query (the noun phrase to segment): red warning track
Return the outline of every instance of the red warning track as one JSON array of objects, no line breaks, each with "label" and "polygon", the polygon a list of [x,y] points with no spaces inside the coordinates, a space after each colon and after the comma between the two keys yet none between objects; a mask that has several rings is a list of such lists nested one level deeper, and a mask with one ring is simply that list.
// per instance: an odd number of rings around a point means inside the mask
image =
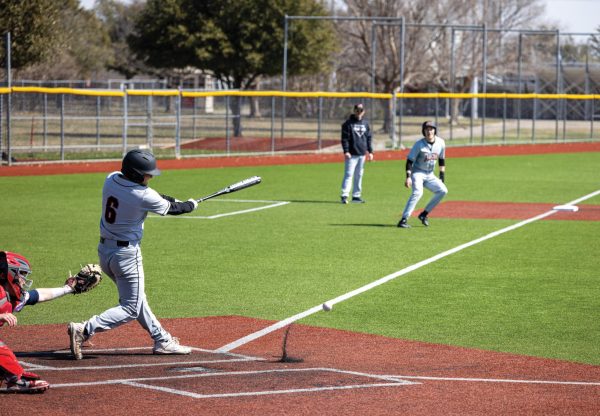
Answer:
[{"label": "red warning track", "polygon": [[[343,162],[343,157],[340,147],[340,152],[332,153],[286,155],[236,156],[161,160],[157,163],[161,169],[183,169],[252,166]],[[574,143],[527,145],[492,146],[453,147],[446,150],[448,158],[512,155],[560,153],[600,152],[600,141],[590,143]],[[120,169],[120,161],[112,162],[95,162],[61,163],[30,165],[6,166],[0,167],[0,176],[21,176],[108,172]],[[375,152],[375,160],[404,160],[409,150]]]},{"label": "red warning track", "polygon": [[0,395],[3,408],[21,408],[24,403],[38,415],[178,415],[182,414],[215,415],[262,415],[269,414],[312,415],[316,414],[381,415],[399,414],[416,415],[481,414],[492,415],[525,414],[597,415],[600,411],[600,367],[569,362],[410,341],[295,324],[290,329],[287,344],[287,354],[299,362],[280,362],[283,332],[277,331],[235,350],[236,355],[220,354],[213,352],[219,347],[272,324],[268,321],[231,316],[165,320],[163,324],[186,344],[196,347],[190,356],[152,356],[150,338],[138,325],[133,323],[94,337],[94,346],[84,349],[84,360],[76,361],[69,359],[66,325],[22,326],[3,331],[3,337],[16,352],[20,361],[50,382],[52,388],[44,394],[31,396]]}]

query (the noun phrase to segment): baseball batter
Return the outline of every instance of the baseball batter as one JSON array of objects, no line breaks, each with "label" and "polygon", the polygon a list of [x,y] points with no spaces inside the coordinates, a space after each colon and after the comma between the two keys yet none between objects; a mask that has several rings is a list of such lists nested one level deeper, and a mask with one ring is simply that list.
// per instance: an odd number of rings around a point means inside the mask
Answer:
[{"label": "baseball batter", "polygon": [[98,247],[99,258],[102,269],[116,284],[119,296],[119,304],[81,323],[71,322],[68,327],[71,351],[76,359],[82,359],[82,344],[96,333],[109,330],[136,319],[148,333],[154,342],[153,353],[158,354],[190,354],[191,348],[180,345],[178,340],[163,328],[149,306],[145,292],[145,276],[142,262],[141,243],[143,234],[144,222],[149,212],[161,215],[177,215],[194,211],[199,204],[193,199],[183,202],[159,193],[147,186],[151,178],[160,174],[160,170],[156,166],[156,159],[150,152],[141,150],[132,150],[124,157],[121,170],[108,175],[104,183],[102,199],[102,215],[100,221],[100,241]]},{"label": "baseball batter", "polygon": [[[418,218],[424,226],[429,226],[428,215],[435,208],[448,192],[448,190],[444,183],[445,177],[445,142],[442,138],[437,136],[437,128],[434,123],[430,121],[425,121],[422,126],[422,133],[424,137],[416,142],[411,149],[406,162],[406,175],[405,186],[413,189],[402,214],[402,219],[398,222],[398,227],[403,228],[410,228],[408,220],[422,196],[424,187],[433,192],[433,196],[426,206],[424,210],[419,214]],[[439,162],[439,178],[435,176],[434,171],[437,162]]]}]

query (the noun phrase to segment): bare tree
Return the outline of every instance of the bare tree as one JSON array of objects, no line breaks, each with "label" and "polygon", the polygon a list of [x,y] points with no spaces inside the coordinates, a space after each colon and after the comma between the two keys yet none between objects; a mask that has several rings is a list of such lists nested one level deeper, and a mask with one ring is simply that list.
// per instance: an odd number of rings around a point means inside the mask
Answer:
[{"label": "bare tree", "polygon": [[[507,29],[528,28],[543,11],[539,0],[442,0],[435,2],[424,0],[397,1],[387,0],[345,0],[345,15],[370,19],[349,21],[338,26],[344,40],[343,53],[339,64],[341,72],[363,73],[365,81],[374,80],[375,91],[391,92],[402,86],[404,91],[449,91],[462,92],[470,90],[483,73],[484,53],[484,23],[486,30],[486,72],[506,68],[507,62],[515,62],[516,47],[507,47],[508,39],[516,37]],[[405,18],[403,54],[404,70],[401,78],[401,17]],[[391,109],[384,107],[385,119],[383,130],[388,131]],[[459,100],[454,100],[451,120],[455,121],[458,114]],[[375,57],[375,73],[371,73],[371,56]],[[451,73],[451,62],[455,62],[454,73]],[[372,19],[376,17],[393,19]]]}]

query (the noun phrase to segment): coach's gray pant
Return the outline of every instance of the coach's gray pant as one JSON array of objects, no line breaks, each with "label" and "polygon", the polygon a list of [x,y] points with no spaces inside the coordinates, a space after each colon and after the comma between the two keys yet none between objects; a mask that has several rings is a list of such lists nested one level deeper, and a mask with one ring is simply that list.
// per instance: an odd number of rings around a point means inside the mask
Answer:
[{"label": "coach's gray pant", "polygon": [[362,192],[362,181],[364,170],[365,160],[365,156],[354,156],[354,155],[349,158],[345,158],[345,162],[344,177],[342,182],[341,193],[341,197],[347,197],[350,195],[351,187],[351,182],[353,186],[352,193],[352,197],[360,197]]},{"label": "coach's gray pant", "polygon": [[119,305],[109,309],[99,315],[92,316],[85,324],[85,333],[91,337],[94,333],[107,331],[136,319],[144,329],[148,332],[155,343],[169,342],[172,337],[162,326],[151,310],[145,294],[144,275],[141,250],[139,243],[131,243],[126,247],[117,247],[114,241],[107,240],[97,246],[101,269],[116,283],[119,295]]}]

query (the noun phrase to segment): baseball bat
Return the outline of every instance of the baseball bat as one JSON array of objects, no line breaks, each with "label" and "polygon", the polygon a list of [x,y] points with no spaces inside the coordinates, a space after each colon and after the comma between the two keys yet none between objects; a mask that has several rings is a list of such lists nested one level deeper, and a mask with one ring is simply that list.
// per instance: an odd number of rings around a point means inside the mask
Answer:
[{"label": "baseball bat", "polygon": [[256,185],[260,183],[262,179],[258,176],[255,176],[248,178],[230,185],[218,191],[208,195],[196,200],[199,203],[218,196],[229,193],[234,192]]}]

